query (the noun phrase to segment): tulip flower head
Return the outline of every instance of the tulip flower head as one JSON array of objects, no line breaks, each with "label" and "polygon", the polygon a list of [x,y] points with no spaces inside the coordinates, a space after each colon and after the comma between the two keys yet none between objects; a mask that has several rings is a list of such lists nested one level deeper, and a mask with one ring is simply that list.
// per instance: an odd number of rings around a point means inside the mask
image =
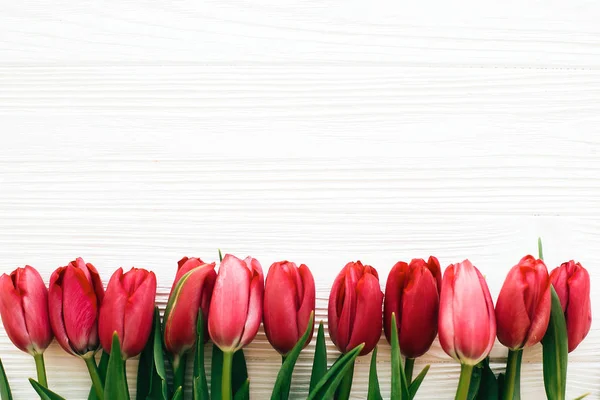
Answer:
[{"label": "tulip flower head", "polygon": [[202,308],[203,320],[207,320],[209,313],[209,306],[216,278],[215,263],[208,264],[197,258],[184,258],[178,262],[178,270],[172,287],[164,317],[164,343],[167,350],[172,354],[181,355],[194,347],[197,336],[196,328],[198,316],[198,310]]},{"label": "tulip flower head", "polygon": [[208,320],[208,327],[210,338],[223,352],[234,352],[242,348],[251,342],[257,334],[262,317],[262,313],[264,286],[264,279],[261,265],[255,258],[247,257],[244,261],[228,253],[221,262],[210,305]]},{"label": "tulip flower head", "polygon": [[509,272],[501,289],[497,302],[495,311],[498,340],[509,349],[516,350],[531,346],[541,341],[546,331],[550,316],[551,306],[550,279],[544,262],[529,255],[522,258]]},{"label": "tulip flower head", "polygon": [[587,335],[591,327],[592,316],[591,314],[590,281],[589,273],[580,263],[576,263],[572,260],[562,264],[551,272],[550,279],[560,300],[565,317],[567,327],[568,339],[568,351],[573,352],[581,342]]},{"label": "tulip flower head", "polygon": [[51,276],[49,288],[49,312],[52,329],[58,342],[64,350],[74,355],[87,356],[96,352],[99,346],[98,331],[98,316],[100,307],[104,297],[104,289],[99,275],[96,269],[92,264],[84,262],[82,258],[78,258],[66,266],[58,268]]},{"label": "tulip flower head", "polygon": [[374,268],[358,261],[348,263],[337,276],[333,284],[329,298],[328,315],[329,333],[333,342],[342,353],[346,353],[364,342],[364,347],[359,355],[365,355],[372,351],[381,336],[382,324],[382,312],[383,294],[380,288],[378,274]]},{"label": "tulip flower head", "polygon": [[486,357],[492,349],[496,335],[496,324],[493,303],[485,280],[477,268],[466,260],[461,263],[450,265],[444,273],[440,298],[439,323],[439,335],[440,343],[445,352],[459,362],[469,365],[475,365]]},{"label": "tulip flower head", "polygon": [[[274,263],[269,270],[266,280],[264,296],[263,317],[264,327],[267,338],[273,347],[281,354],[287,354],[302,336],[307,328],[311,313],[315,308],[315,284],[312,274],[306,265],[302,264],[298,268],[294,262],[283,261]],[[308,345],[312,338],[313,332],[312,330],[304,346]]]},{"label": "tulip flower head", "polygon": [[387,280],[384,304],[384,329],[387,340],[391,343],[391,335],[392,313],[395,313],[398,324],[399,343],[402,354],[408,358],[416,358],[422,356],[430,347],[437,334],[439,304],[442,276],[438,259],[432,256],[427,262],[422,259],[414,259],[408,264],[404,262],[398,262],[391,270]]},{"label": "tulip flower head", "polygon": [[98,326],[100,341],[104,350],[110,353],[112,343],[113,333],[117,331],[123,358],[127,359],[140,354],[149,338],[152,327],[154,312],[154,304],[157,284],[155,274],[144,269],[133,268],[125,274],[120,267],[111,277],[100,309]]},{"label": "tulip flower head", "polygon": [[10,275],[4,274],[0,277],[0,314],[5,329],[12,343],[21,350],[32,355],[42,354],[51,342],[53,337],[48,314],[48,291],[39,273],[31,265],[14,270]]}]

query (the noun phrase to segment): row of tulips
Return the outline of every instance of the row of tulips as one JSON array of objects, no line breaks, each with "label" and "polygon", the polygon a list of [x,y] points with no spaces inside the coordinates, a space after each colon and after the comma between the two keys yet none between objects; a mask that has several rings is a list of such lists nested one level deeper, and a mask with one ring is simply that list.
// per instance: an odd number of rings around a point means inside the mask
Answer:
[{"label": "row of tulips", "polygon": [[[120,267],[111,278],[105,291],[96,268],[79,258],[52,273],[48,290],[37,270],[28,265],[0,278],[0,315],[9,338],[20,349],[34,356],[39,379],[30,381],[43,400],[62,398],[48,389],[43,354],[54,337],[65,351],[84,360],[93,384],[89,399],[129,399],[124,370],[126,360],[141,354],[137,399],[182,399],[187,355],[194,353],[193,399],[209,399],[208,386],[203,367],[203,344],[210,338],[213,343],[211,387],[212,399],[249,398],[249,385],[242,349],[254,339],[262,321],[269,343],[282,355],[282,364],[271,399],[288,399],[293,367],[300,352],[312,340],[315,304],[315,283],[309,267],[282,260],[270,266],[265,283],[260,262],[250,257],[243,260],[228,254],[221,261],[217,274],[214,264],[193,257],[180,260],[162,323],[155,308],[156,278],[153,272],[135,268],[125,273]],[[510,270],[494,307],[484,276],[468,260],[448,266],[443,275],[436,257],[396,263],[390,272],[383,295],[376,269],[359,261],[348,263],[336,277],[330,293],[328,309],[329,337],[342,354],[331,368],[327,368],[323,329],[320,324],[308,399],[349,399],[355,358],[374,351],[383,331],[392,348],[392,399],[412,399],[428,371],[428,366],[413,380],[414,360],[427,352],[438,334],[443,351],[462,364],[456,399],[490,398],[519,399],[519,375],[522,350],[543,341],[544,349],[544,378],[548,399],[564,399],[567,355],[586,337],[591,325],[590,281],[587,270],[573,260],[562,264],[549,274],[541,257],[525,256]],[[505,374],[496,378],[489,368],[488,357],[496,338],[510,350]],[[373,352],[369,385],[369,399],[381,399]],[[0,362],[0,394],[3,400],[10,399],[10,391]],[[173,373],[172,382],[168,382],[163,355],[166,354]],[[95,355],[101,345],[104,353],[98,366]],[[402,367],[400,353],[406,358]]]}]

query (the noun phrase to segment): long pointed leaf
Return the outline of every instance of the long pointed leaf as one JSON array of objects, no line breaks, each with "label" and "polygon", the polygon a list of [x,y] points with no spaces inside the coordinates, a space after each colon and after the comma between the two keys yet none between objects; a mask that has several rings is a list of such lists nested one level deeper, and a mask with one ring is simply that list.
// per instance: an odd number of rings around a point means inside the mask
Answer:
[{"label": "long pointed leaf", "polygon": [[391,388],[391,398],[399,400],[408,400],[409,398],[408,385],[402,363],[398,337],[397,323],[395,313],[392,313],[392,341],[391,345],[392,349],[391,352],[392,358],[391,362],[392,366],[391,371],[392,375],[391,380],[392,385]]},{"label": "long pointed leaf", "polygon": [[13,400],[12,395],[8,379],[5,372],[1,359],[0,360],[0,399],[3,400]]},{"label": "long pointed leaf", "polygon": [[[100,378],[103,382],[105,381],[107,368],[108,367],[109,355],[106,351],[102,351],[100,362],[98,366],[98,371]],[[92,386],[88,395],[88,400],[99,400],[96,394],[96,392]]]},{"label": "long pointed leaf", "polygon": [[198,313],[197,331],[196,350],[194,360],[194,371],[192,384],[193,386],[193,400],[209,400],[208,388],[204,365],[204,320],[202,310],[201,308]]},{"label": "long pointed leaf", "polygon": [[337,388],[351,367],[353,367],[355,360],[364,346],[364,344],[361,344],[339,358],[325,375],[310,393],[307,400],[319,400],[332,398]]},{"label": "long pointed leaf", "polygon": [[320,321],[319,325],[317,338],[312,368],[309,391],[311,393],[317,384],[327,372],[327,353],[324,332],[323,321]]},{"label": "long pointed leaf", "polygon": [[292,374],[297,360],[309,336],[314,329],[314,311],[312,311],[310,315],[308,325],[304,333],[292,349],[287,355],[278,373],[271,397],[271,400],[287,400],[289,396],[289,391],[291,386]]},{"label": "long pointed leaf", "polygon": [[41,400],[65,400],[64,398],[43,386],[33,379],[29,378],[29,381],[33,388],[38,394],[40,396]]},{"label": "long pointed leaf", "polygon": [[180,385],[175,392],[171,400],[182,400],[183,398],[183,389]]},{"label": "long pointed leaf", "polygon": [[233,359],[232,372],[232,391],[234,395],[236,393],[245,385],[248,378],[247,366],[243,349],[240,349],[234,353]]},{"label": "long pointed leaf", "polygon": [[238,390],[235,394],[234,396],[234,400],[249,400],[250,398],[249,394],[250,386],[250,382],[248,378],[244,383]]},{"label": "long pointed leaf", "polygon": [[467,400],[475,400],[481,383],[481,378],[483,370],[484,363],[485,359],[474,366],[472,373],[467,396]]},{"label": "long pointed leaf", "polygon": [[369,380],[368,389],[367,400],[382,400],[382,396],[380,391],[380,387],[378,378],[376,365],[377,353],[378,349],[375,347],[372,354],[370,365]]},{"label": "long pointed leaf", "polygon": [[125,364],[123,360],[118,336],[116,332],[114,332],[111,348],[111,352],[108,365],[106,380],[104,391],[104,400],[129,400],[129,394],[125,372]]},{"label": "long pointed leaf", "polygon": [[545,335],[542,340],[543,350],[543,364],[544,382],[546,393],[548,400],[565,400],[566,392],[566,384],[568,357],[568,342],[566,324],[559,298],[553,286],[551,286],[551,312],[550,321]]},{"label": "long pointed leaf", "polygon": [[494,374],[489,365],[489,357],[483,360],[480,382],[479,389],[476,398],[478,400],[496,400],[500,399],[499,394],[498,382]]},{"label": "long pointed leaf", "polygon": [[408,390],[409,392],[409,399],[413,400],[415,396],[430,368],[430,365],[426,365],[423,369],[412,382],[409,386]]},{"label": "long pointed leaf", "polygon": [[212,400],[222,400],[221,391],[221,383],[223,364],[223,352],[213,343],[212,353],[211,360],[211,391],[210,395]]},{"label": "long pointed leaf", "polygon": [[574,399],[575,400],[581,400],[588,396],[589,395],[590,395],[589,391],[588,393],[586,393]]}]

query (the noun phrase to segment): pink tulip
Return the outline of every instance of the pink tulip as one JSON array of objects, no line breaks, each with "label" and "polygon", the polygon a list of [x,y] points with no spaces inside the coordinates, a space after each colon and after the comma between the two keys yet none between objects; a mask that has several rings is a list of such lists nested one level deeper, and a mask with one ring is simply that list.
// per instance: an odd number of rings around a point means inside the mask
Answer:
[{"label": "pink tulip", "polygon": [[[264,327],[267,338],[273,347],[280,353],[285,355],[292,349],[307,329],[311,313],[315,310],[315,283],[311,272],[304,263],[298,268],[294,262],[283,261],[272,264],[267,275],[264,296],[264,306],[263,319]],[[304,345],[309,345],[313,335],[313,329]]]},{"label": "pink tulip", "polygon": [[439,295],[441,287],[441,272],[438,260],[433,256],[426,262],[422,259],[413,259],[410,264],[399,262],[393,267],[387,279],[384,306],[384,328],[387,340],[391,343],[391,335],[392,313],[396,315],[398,327],[399,343],[402,354],[409,358],[416,358],[422,356],[430,347],[437,334],[439,302]]},{"label": "pink tulip", "polygon": [[119,338],[123,358],[127,359],[140,354],[149,338],[152,326],[154,311],[154,303],[156,292],[156,279],[155,274],[144,269],[133,268],[125,274],[120,267],[112,276],[109,282],[105,296],[100,309],[98,330],[101,344],[105,351],[110,353],[112,343],[113,333],[117,332]]},{"label": "pink tulip", "polygon": [[549,322],[551,305],[550,290],[550,281],[546,266],[542,260],[538,260],[529,255],[522,258],[519,263],[510,270],[501,289],[497,302],[495,312],[497,327],[497,335],[500,342],[509,349],[516,350],[531,346],[541,341],[546,331]]},{"label": "pink tulip", "polygon": [[262,317],[262,311],[264,284],[263,272],[260,263],[255,259],[248,257],[242,260],[232,255],[227,254],[221,262],[212,297],[208,320],[209,333],[212,340],[223,352],[229,353],[237,351],[251,342],[257,333]]},{"label": "pink tulip", "polygon": [[463,364],[474,365],[484,359],[490,352],[493,346],[496,335],[496,324],[493,303],[485,280],[477,268],[466,259],[463,263],[450,265],[444,273],[440,299],[439,322],[439,337],[441,346],[447,354]]},{"label": "pink tulip", "polygon": [[58,268],[51,276],[49,291],[49,312],[52,329],[58,342],[64,350],[74,355],[89,356],[97,351],[99,345],[97,324],[99,309],[104,297],[104,291],[100,277],[94,266],[90,263],[86,264],[80,257],[66,266]]},{"label": "pink tulip", "polygon": [[562,264],[551,272],[550,279],[560,300],[565,317],[567,327],[568,339],[568,351],[571,352],[576,349],[581,342],[587,335],[591,327],[592,318],[591,311],[590,286],[590,279],[588,271],[578,263],[572,260]]},{"label": "pink tulip", "polygon": [[366,344],[359,355],[365,355],[372,351],[381,337],[382,325],[382,310],[383,294],[380,288],[377,271],[372,267],[358,261],[348,263],[337,276],[333,284],[329,298],[328,315],[329,333],[333,342],[342,353],[346,353],[363,343]]},{"label": "pink tulip", "polygon": [[50,325],[48,313],[48,291],[39,273],[30,265],[23,268],[18,268],[9,275],[3,274],[0,278],[0,314],[5,329],[12,343],[21,350],[32,355],[42,354],[52,341],[53,336]]},{"label": "pink tulip", "polygon": [[197,335],[197,329],[198,309],[202,309],[204,322],[208,319],[210,302],[216,278],[215,263],[207,264],[198,258],[189,258],[185,257],[178,262],[178,270],[172,287],[164,317],[164,344],[169,353],[180,356],[194,347]]}]

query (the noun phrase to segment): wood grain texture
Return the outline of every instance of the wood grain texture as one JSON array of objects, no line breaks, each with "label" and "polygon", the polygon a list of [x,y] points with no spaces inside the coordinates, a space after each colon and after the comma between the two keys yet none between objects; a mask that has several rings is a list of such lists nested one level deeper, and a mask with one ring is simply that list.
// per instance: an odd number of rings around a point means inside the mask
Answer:
[{"label": "wood grain texture", "polygon": [[[329,288],[337,272],[347,261],[359,259],[378,268],[383,283],[395,261],[436,254],[444,266],[468,258],[484,272],[495,299],[508,269],[524,255],[536,251],[536,238],[542,235],[549,267],[575,257],[591,271],[593,310],[600,308],[600,247],[600,46],[599,4],[580,0],[567,3],[506,2],[494,6],[471,0],[457,5],[430,0],[416,5],[387,2],[226,1],[153,3],[141,0],[103,3],[58,1],[0,2],[0,274],[29,263],[39,269],[47,281],[52,271],[79,255],[96,265],[106,283],[114,268],[136,266],[155,270],[159,281],[158,305],[163,309],[178,260],[185,255],[216,260],[216,249],[259,258],[264,268],[283,258],[308,264],[317,280],[317,319],[325,319]],[[600,399],[600,326],[595,318],[590,335],[570,357],[568,398],[591,391],[591,399]],[[90,384],[83,363],[52,345],[47,354],[50,385],[69,399],[85,399]],[[452,399],[460,368],[436,344],[415,366],[433,365],[417,399]],[[268,397],[280,361],[261,331],[247,351],[253,400]],[[35,396],[24,380],[35,373],[32,359],[14,348],[0,326],[0,356],[13,383],[16,400]],[[535,347],[524,354],[522,393],[524,399],[544,399],[540,347]],[[302,354],[294,375],[293,398],[302,400],[309,378],[314,342]],[[368,374],[368,356],[358,361],[352,398],[365,399]],[[389,345],[382,339],[378,366],[384,397],[389,398]],[[498,344],[492,352],[493,369],[502,371],[507,352]],[[136,359],[128,364],[129,379],[135,379]],[[332,362],[336,354],[332,343],[327,343]]]}]

